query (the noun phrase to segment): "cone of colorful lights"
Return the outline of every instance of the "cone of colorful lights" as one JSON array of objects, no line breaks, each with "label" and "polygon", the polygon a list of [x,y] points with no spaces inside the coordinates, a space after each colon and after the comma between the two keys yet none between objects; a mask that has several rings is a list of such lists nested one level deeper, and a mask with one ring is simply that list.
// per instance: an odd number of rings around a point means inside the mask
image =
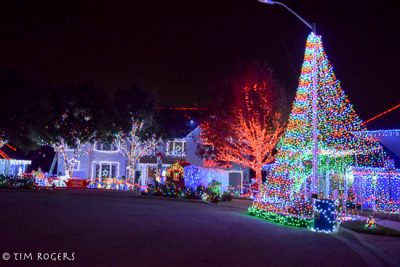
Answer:
[{"label": "cone of colorful lights", "polygon": [[[297,91],[289,119],[287,128],[278,145],[278,152],[275,163],[270,166],[267,176],[267,182],[249,209],[249,213],[272,221],[292,226],[308,227],[315,216],[314,197],[321,199],[335,200],[345,209],[347,200],[352,197],[349,190],[351,181],[346,178],[352,166],[383,166],[382,148],[378,142],[372,138],[366,137],[361,138],[355,134],[365,130],[361,120],[357,115],[337,80],[323,48],[321,37],[311,33],[307,40],[306,49]],[[313,131],[316,131],[318,148],[317,153],[317,179],[313,181]],[[317,123],[315,128],[312,121],[313,114],[313,86],[316,86],[316,111]],[[313,197],[311,193],[316,193]]]}]

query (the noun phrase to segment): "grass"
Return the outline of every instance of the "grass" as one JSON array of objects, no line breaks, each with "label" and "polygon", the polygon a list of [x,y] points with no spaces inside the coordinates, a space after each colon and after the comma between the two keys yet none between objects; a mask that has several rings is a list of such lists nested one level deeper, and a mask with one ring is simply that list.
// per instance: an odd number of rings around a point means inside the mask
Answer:
[{"label": "grass", "polygon": [[369,215],[373,215],[374,218],[378,218],[386,220],[399,221],[400,221],[400,215],[398,214],[388,214],[375,211],[376,212],[374,212],[370,210],[364,210],[359,214],[365,217],[368,217]]},{"label": "grass", "polygon": [[345,228],[356,232],[375,235],[390,236],[396,237],[400,237],[400,232],[377,224],[375,228],[371,229],[365,227],[366,222],[364,221],[348,221],[342,223],[341,226]]}]

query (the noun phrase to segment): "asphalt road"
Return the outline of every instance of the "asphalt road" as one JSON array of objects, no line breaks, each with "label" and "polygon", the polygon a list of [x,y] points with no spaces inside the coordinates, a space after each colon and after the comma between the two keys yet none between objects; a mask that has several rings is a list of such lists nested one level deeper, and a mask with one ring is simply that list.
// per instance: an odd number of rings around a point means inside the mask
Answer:
[{"label": "asphalt road", "polygon": [[[0,254],[9,253],[11,258],[6,261],[0,257],[0,266],[59,266],[190,266],[325,266],[366,266],[365,262],[352,250],[339,240],[331,235],[314,233],[306,230],[279,226],[250,216],[241,210],[213,205],[135,197],[129,194],[72,192],[68,191],[58,192],[12,191],[0,190]],[[67,253],[69,260],[59,261],[43,260],[44,253]],[[28,257],[23,260],[24,254],[12,254],[25,252]],[[38,253],[43,256],[38,261]],[[32,253],[32,261],[28,256]]]}]

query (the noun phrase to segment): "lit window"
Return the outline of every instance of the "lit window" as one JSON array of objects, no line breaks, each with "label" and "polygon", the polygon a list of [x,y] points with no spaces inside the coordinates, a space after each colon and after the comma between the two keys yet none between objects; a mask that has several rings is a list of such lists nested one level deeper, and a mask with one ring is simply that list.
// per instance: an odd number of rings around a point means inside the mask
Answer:
[{"label": "lit window", "polygon": [[170,156],[175,156],[182,157],[186,155],[186,141],[184,140],[175,140],[167,143],[167,149],[166,154]]},{"label": "lit window", "polygon": [[117,162],[94,162],[92,168],[92,178],[117,178],[118,176],[118,171],[119,167]]},{"label": "lit window", "polygon": [[102,142],[96,142],[95,145],[95,150],[102,151],[117,151],[119,148],[118,144],[115,142],[108,143]]},{"label": "lit window", "polygon": [[76,171],[79,171],[80,167],[80,161],[76,160],[75,160],[73,164],[74,164],[74,169],[72,170]]},{"label": "lit window", "polygon": [[68,169],[73,166],[73,170],[75,171],[79,171],[80,167],[80,161],[78,160],[68,160],[67,165],[67,167]]}]

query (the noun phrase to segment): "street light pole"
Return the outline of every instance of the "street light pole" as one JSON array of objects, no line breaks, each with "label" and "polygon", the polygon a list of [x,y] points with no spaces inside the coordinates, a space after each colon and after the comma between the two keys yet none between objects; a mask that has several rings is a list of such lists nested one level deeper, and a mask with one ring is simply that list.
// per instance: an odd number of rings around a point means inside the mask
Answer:
[{"label": "street light pole", "polygon": [[[317,63],[317,47],[314,47],[313,56],[313,65],[312,82],[313,86],[312,87],[312,136],[313,140],[312,151],[313,156],[312,165],[311,193],[314,194],[318,193],[317,187],[318,177],[318,124],[317,111],[318,107],[317,105],[318,99],[317,84],[318,80],[317,73],[318,68]],[[277,1],[265,0],[257,0],[260,2],[265,4],[274,5],[274,4],[279,5],[283,7],[295,16],[307,26],[316,36],[316,24],[308,22],[293,10],[283,3]]]},{"label": "street light pole", "polygon": [[274,5],[274,4],[282,6],[295,16],[301,21],[308,27],[311,29],[314,34],[316,34],[316,24],[314,23],[310,23],[308,22],[297,13],[289,7],[283,3],[277,1],[265,0],[259,0],[257,1],[265,4]]},{"label": "street light pole", "polygon": [[317,187],[318,189],[318,151],[318,127],[317,108],[318,110],[317,104],[318,100],[317,83],[317,54],[316,47],[314,47],[313,56],[313,75],[312,73],[313,78],[312,97],[312,127],[313,145],[312,152],[313,156],[312,165],[312,171],[311,194],[317,194],[318,192]]}]

